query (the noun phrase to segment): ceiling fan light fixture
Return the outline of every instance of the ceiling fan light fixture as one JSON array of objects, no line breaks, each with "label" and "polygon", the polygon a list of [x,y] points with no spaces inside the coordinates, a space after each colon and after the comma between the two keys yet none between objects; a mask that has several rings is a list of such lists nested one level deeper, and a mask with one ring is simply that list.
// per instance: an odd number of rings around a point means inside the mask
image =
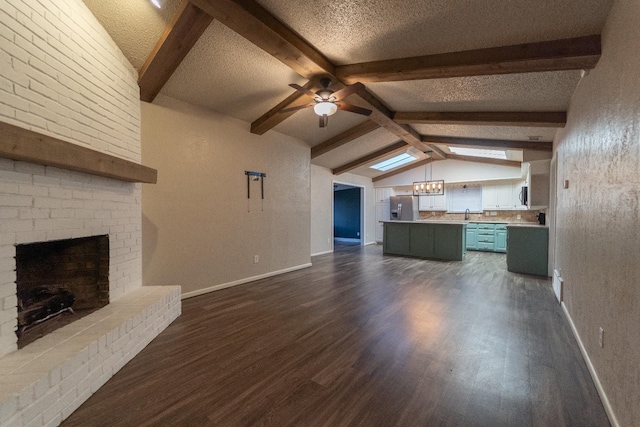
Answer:
[{"label": "ceiling fan light fixture", "polygon": [[329,116],[335,114],[338,108],[336,104],[332,102],[325,101],[317,103],[314,107],[314,110],[317,115],[322,116],[324,115]]}]

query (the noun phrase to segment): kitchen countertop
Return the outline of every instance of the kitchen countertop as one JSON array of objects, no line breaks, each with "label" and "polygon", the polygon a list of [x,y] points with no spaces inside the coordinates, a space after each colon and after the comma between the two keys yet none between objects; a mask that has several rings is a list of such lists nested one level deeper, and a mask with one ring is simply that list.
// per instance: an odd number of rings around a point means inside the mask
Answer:
[{"label": "kitchen countertop", "polygon": [[469,221],[442,220],[420,220],[412,221],[392,220],[388,220],[379,222],[386,223],[395,223],[418,224],[441,224],[456,225],[460,225],[467,224]]},{"label": "kitchen countertop", "polygon": [[489,220],[485,221],[473,220],[427,220],[405,221],[400,221],[389,220],[385,221],[379,221],[385,223],[410,223],[443,224],[456,225],[472,223],[484,223],[505,224],[509,227],[523,227],[544,228],[548,228],[548,225],[541,225],[537,223],[531,222],[523,222],[493,221]]},{"label": "kitchen countertop", "polygon": [[536,223],[507,223],[507,227],[521,227],[540,228],[547,228],[550,226],[547,224],[543,225]]}]

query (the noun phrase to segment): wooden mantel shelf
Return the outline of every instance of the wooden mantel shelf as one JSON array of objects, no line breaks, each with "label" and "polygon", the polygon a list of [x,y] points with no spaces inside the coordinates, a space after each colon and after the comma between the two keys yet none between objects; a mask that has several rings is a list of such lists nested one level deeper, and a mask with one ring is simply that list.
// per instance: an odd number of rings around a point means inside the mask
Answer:
[{"label": "wooden mantel shelf", "polygon": [[0,157],[15,160],[28,162],[107,177],[129,182],[157,183],[157,170],[117,157],[80,146],[0,121]]}]

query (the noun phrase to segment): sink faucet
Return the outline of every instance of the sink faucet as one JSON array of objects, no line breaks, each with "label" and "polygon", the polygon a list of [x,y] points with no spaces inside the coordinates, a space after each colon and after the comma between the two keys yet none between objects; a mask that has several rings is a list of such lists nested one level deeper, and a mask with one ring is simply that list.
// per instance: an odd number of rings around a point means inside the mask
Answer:
[{"label": "sink faucet", "polygon": [[465,208],[465,213],[464,220],[469,220],[470,209],[469,211],[468,207],[466,210]]}]

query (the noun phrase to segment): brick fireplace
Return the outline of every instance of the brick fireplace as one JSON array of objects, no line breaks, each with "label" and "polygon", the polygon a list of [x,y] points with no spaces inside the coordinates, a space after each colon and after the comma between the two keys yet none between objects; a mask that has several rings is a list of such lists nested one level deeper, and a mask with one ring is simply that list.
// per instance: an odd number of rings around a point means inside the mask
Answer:
[{"label": "brick fireplace", "polygon": [[[136,72],[81,0],[40,0],[36,2],[0,2],[0,27],[5,28],[0,45],[0,425],[57,425],[83,402],[180,314],[180,287],[142,287],[141,181],[127,175],[110,173],[115,166],[127,171],[141,164],[140,121],[140,103]],[[32,244],[56,246],[62,240],[99,239],[109,257],[97,266],[98,280],[96,298],[107,305],[18,349],[18,275],[24,276],[15,263]],[[73,287],[74,300],[85,302],[91,292]],[[55,282],[65,282],[64,273],[36,274]],[[25,147],[30,147],[32,157],[24,156]],[[69,284],[55,283],[57,290]],[[86,271],[79,269],[73,275],[83,275]],[[82,260],[85,267],[94,261]]]},{"label": "brick fireplace", "polygon": [[18,349],[53,331],[87,315],[109,303],[109,240],[107,235],[16,245],[16,283],[18,303]]}]

